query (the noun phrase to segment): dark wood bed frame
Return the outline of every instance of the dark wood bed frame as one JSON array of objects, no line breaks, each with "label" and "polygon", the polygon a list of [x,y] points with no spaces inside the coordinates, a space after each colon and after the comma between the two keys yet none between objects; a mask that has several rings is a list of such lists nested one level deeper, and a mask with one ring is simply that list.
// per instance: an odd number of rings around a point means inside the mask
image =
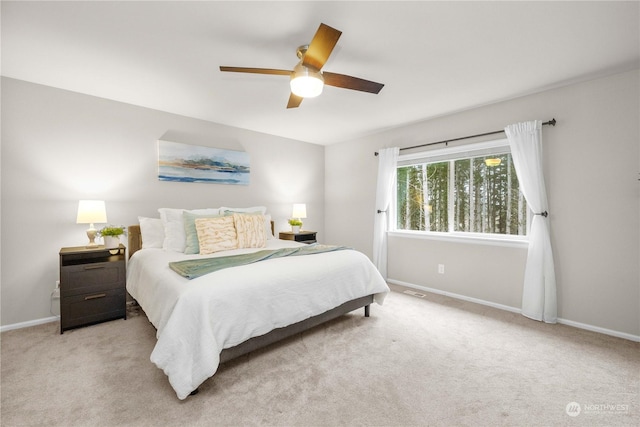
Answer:
[{"label": "dark wood bed frame", "polygon": [[[253,351],[267,346],[341,316],[357,309],[364,307],[364,313],[365,317],[369,317],[370,311],[370,305],[374,299],[373,294],[353,300],[349,301],[337,307],[319,315],[304,320],[286,327],[275,329],[264,335],[252,338],[244,342],[233,347],[224,349],[220,355],[220,364],[239,357]],[[142,237],[139,225],[133,225],[128,227],[128,248],[130,257],[138,250],[142,248]],[[271,227],[273,232],[274,224],[272,220]],[[196,389],[192,394],[197,393]]]}]

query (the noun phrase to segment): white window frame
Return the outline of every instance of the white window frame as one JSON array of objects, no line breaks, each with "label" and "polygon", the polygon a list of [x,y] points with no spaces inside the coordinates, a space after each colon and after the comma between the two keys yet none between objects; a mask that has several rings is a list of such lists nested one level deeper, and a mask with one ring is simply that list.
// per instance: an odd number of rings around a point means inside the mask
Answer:
[{"label": "white window frame", "polygon": [[[453,223],[449,220],[449,232],[444,232],[409,230],[401,230],[396,228],[396,224],[392,224],[393,228],[387,233],[391,236],[456,242],[478,244],[505,246],[526,247],[528,243],[528,236],[533,212],[528,208],[527,213],[527,235],[513,235],[469,232],[459,232],[453,231]],[[510,147],[507,138],[490,141],[470,144],[399,155],[398,160],[398,166],[415,161],[437,162],[452,161],[470,157],[478,157],[483,155],[511,153]],[[449,198],[448,203],[449,218],[452,218],[452,211],[454,204],[452,189],[454,182],[454,174],[449,174]],[[393,208],[397,208],[396,196],[397,192],[397,187],[394,192]]]}]

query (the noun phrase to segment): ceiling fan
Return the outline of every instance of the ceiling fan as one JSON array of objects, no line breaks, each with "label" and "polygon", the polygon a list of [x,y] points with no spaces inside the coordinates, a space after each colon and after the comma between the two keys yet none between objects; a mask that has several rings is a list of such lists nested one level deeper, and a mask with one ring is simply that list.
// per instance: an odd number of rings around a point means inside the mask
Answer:
[{"label": "ceiling fan", "polygon": [[342,32],[322,23],[321,23],[310,44],[298,47],[297,54],[300,61],[292,71],[277,69],[220,66],[220,70],[224,72],[234,72],[290,76],[291,94],[286,108],[297,108],[304,98],[319,96],[325,84],[336,87],[378,94],[384,86],[384,84],[342,74],[333,73],[321,70],[334,48]]}]

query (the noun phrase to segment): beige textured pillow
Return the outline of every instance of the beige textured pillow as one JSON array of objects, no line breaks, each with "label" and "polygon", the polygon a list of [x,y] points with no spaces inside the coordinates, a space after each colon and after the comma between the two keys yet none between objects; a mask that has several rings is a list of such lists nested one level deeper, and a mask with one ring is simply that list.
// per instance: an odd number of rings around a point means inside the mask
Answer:
[{"label": "beige textured pillow", "polygon": [[237,235],[234,223],[234,219],[231,215],[226,217],[208,218],[195,218],[195,223],[200,249],[200,254],[209,254],[221,251],[234,249],[238,249],[238,242]]},{"label": "beige textured pillow", "polygon": [[233,217],[237,234],[238,244],[238,248],[261,248],[266,246],[265,218],[264,215],[238,214],[234,212]]}]

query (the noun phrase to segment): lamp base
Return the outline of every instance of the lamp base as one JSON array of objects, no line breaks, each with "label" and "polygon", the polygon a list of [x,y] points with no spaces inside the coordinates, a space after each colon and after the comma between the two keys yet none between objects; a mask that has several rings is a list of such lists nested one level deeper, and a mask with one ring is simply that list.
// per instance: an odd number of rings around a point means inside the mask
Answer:
[{"label": "lamp base", "polygon": [[91,224],[89,229],[86,230],[87,237],[89,238],[89,243],[84,247],[89,248],[95,248],[99,246],[95,241],[96,233],[97,235],[97,230],[95,229],[93,224]]}]

